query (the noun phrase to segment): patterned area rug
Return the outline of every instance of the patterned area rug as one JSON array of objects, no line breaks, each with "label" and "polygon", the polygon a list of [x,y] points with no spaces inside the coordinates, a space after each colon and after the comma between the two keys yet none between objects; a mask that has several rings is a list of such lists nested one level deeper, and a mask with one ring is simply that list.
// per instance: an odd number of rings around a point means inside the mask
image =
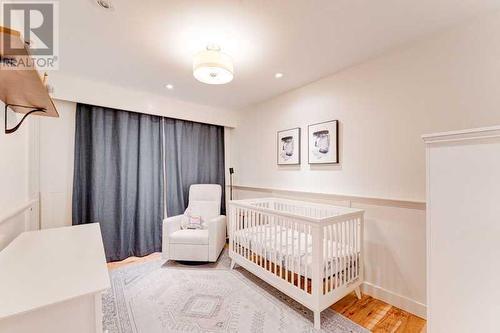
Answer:
[{"label": "patterned area rug", "polygon": [[[112,289],[103,296],[104,330],[112,333],[202,332],[317,332],[312,325],[312,312],[266,283],[241,268],[229,269],[230,260],[224,251],[217,263],[193,266],[159,260],[124,267],[110,271]],[[322,327],[321,332],[352,333],[364,333],[368,331],[332,310],[328,309],[321,313]]]}]

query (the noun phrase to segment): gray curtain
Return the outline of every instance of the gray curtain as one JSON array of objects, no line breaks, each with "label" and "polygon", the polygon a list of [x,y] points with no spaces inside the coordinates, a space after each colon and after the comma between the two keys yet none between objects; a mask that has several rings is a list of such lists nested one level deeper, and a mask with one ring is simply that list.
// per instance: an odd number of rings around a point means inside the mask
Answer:
[{"label": "gray curtain", "polygon": [[130,256],[141,256],[161,250],[161,225],[163,217],[163,188],[161,117],[154,116],[82,104],[77,104],[76,120],[75,153],[73,199],[73,224],[100,223],[107,261],[121,260]]},{"label": "gray curtain", "polygon": [[222,202],[221,213],[225,213],[225,178],[224,155],[224,127],[174,119],[164,118],[164,125],[165,155],[167,210],[169,216],[182,214],[187,207],[189,186],[193,184],[220,184],[222,188]]}]

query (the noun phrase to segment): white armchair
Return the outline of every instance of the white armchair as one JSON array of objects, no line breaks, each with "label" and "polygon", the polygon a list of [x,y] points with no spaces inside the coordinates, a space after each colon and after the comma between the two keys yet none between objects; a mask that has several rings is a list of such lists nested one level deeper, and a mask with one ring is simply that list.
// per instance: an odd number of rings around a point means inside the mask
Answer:
[{"label": "white armchair", "polygon": [[200,216],[205,226],[203,229],[182,229],[181,226],[185,215],[178,215],[164,219],[163,224],[162,254],[164,259],[170,260],[189,261],[204,261],[215,262],[224,247],[226,240],[226,216],[220,214],[221,200],[222,190],[220,185],[208,184],[199,184],[197,185],[191,185],[189,191],[189,202],[187,210],[192,216]]}]

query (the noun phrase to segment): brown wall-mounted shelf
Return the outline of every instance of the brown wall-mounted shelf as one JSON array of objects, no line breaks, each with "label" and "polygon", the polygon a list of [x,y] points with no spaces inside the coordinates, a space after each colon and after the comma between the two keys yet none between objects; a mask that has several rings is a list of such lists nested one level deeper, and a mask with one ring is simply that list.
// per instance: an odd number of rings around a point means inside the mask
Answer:
[{"label": "brown wall-mounted shelf", "polygon": [[[54,104],[35,66],[29,62],[31,56],[28,47],[20,37],[20,33],[14,30],[0,26],[0,98],[5,104],[5,126],[6,133],[11,133],[15,131],[25,119],[24,117],[13,129],[7,129],[7,107],[16,113],[25,114],[31,114],[50,117],[57,117],[59,116]],[[21,68],[11,65],[9,59],[21,60],[28,65]],[[16,54],[12,54],[6,45],[10,45],[16,48]]]}]

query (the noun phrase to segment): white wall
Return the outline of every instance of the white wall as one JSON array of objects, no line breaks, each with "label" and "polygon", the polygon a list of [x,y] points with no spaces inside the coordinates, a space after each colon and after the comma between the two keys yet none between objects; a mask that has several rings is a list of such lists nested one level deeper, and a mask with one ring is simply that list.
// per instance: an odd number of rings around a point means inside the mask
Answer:
[{"label": "white wall", "polygon": [[[323,192],[425,201],[425,187],[424,148],[419,136],[423,133],[480,126],[500,123],[500,35],[500,14],[446,32],[331,76],[242,111],[241,125],[234,132],[233,159],[238,168],[235,176],[239,185],[266,186]],[[308,166],[307,161],[307,125],[339,118],[341,126],[341,164],[337,166]],[[276,162],[276,131],[299,126],[302,128],[302,165],[298,167],[277,167]]]},{"label": "white wall", "polygon": [[[27,216],[24,213],[4,221],[4,217],[9,216],[20,207],[26,204],[29,200],[28,186],[29,182],[29,170],[28,166],[29,152],[28,146],[29,144],[28,134],[29,130],[29,124],[25,123],[18,131],[12,134],[5,134],[3,126],[4,122],[4,104],[0,102],[1,111],[0,124],[2,124],[0,131],[0,250],[6,246],[15,237],[24,230]],[[8,117],[9,121],[8,127],[14,127],[21,117],[9,111]]]},{"label": "white wall", "polygon": [[113,108],[174,118],[219,125],[224,126],[233,127],[237,125],[238,115],[233,111],[220,108],[212,107],[175,99],[168,97],[168,90],[165,88],[165,96],[145,92],[126,87],[122,87],[118,81],[113,85],[107,83],[79,78],[58,72],[51,72],[49,75],[49,82],[54,88],[53,97],[57,99],[90,104]]},{"label": "white wall", "polygon": [[72,198],[74,155],[75,125],[76,103],[64,101],[56,100],[55,104],[60,116],[59,118],[40,118],[40,130],[39,134],[40,154],[40,187],[41,209],[41,224],[42,228],[47,228],[72,225]]},{"label": "white wall", "polygon": [[[500,124],[500,34],[500,14],[497,13],[413,43],[380,57],[241,111],[240,125],[233,132],[232,153],[236,184],[246,186],[349,195],[359,197],[384,198],[422,202],[425,200],[425,161],[424,146],[420,137],[424,133],[496,124]],[[396,304],[422,315],[422,306],[425,302],[425,215],[422,210],[372,205],[366,206],[366,220],[367,290],[385,295],[385,299],[393,299]],[[334,119],[340,120],[340,165],[310,166],[307,162],[307,125]],[[302,128],[302,164],[298,166],[276,166],[276,131],[299,126]]]}]

